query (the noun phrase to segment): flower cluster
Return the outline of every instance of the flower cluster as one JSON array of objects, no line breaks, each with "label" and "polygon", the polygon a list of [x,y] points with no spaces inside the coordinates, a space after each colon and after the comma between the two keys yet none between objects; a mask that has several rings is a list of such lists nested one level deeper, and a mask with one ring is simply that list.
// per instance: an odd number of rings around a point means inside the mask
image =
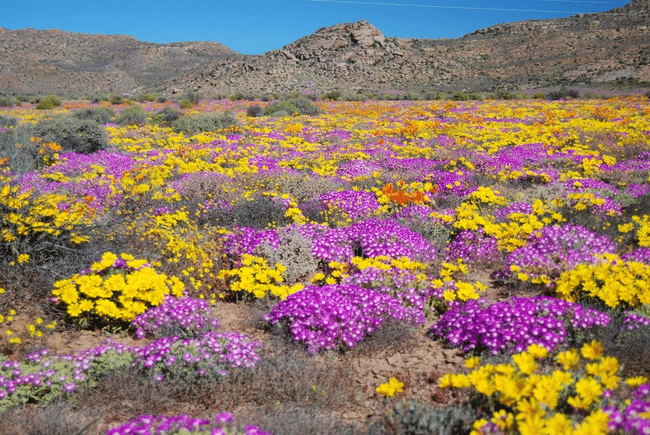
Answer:
[{"label": "flower cluster", "polygon": [[537,345],[530,345],[526,351],[511,356],[512,363],[480,365],[467,375],[450,373],[440,378],[440,388],[462,388],[471,387],[488,398],[490,405],[495,411],[491,420],[482,419],[475,421],[473,434],[546,433],[607,434],[611,415],[600,407],[601,399],[610,395],[619,387],[620,380],[618,376],[619,364],[616,358],[602,355],[603,346],[595,340],[579,349],[570,349],[557,355],[554,363],[564,369],[541,369],[553,363],[546,360],[548,353],[546,349]]},{"label": "flower cluster", "polygon": [[339,211],[343,213],[342,218],[345,218],[348,222],[370,217],[376,212],[380,205],[372,192],[352,190],[343,190],[345,191],[332,192],[320,195],[318,200],[327,208],[326,215],[335,215]]},{"label": "flower cluster", "polygon": [[392,220],[369,219],[352,225],[346,228],[332,228],[323,233],[314,235],[312,252],[315,257],[328,261],[348,261],[355,256],[375,257],[380,256],[386,256],[396,258],[404,256],[413,260],[427,262],[437,257],[437,250],[425,238]]},{"label": "flower cluster", "polygon": [[503,274],[517,277],[521,281],[530,281],[534,283],[543,283],[548,285],[562,273],[582,263],[591,264],[598,262],[597,254],[611,253],[615,251],[616,246],[607,236],[600,236],[578,225],[567,224],[563,225],[547,226],[529,236],[527,245],[516,249],[509,254],[506,259]]},{"label": "flower cluster", "polygon": [[218,320],[210,317],[210,305],[206,300],[187,297],[177,298],[167,295],[161,305],[149,309],[133,319],[132,326],[135,330],[135,338],[142,338],[149,335],[156,337],[175,335],[181,335],[187,337],[195,336],[201,333],[210,331],[218,328],[220,324]]},{"label": "flower cluster", "polygon": [[595,264],[580,264],[576,267],[563,273],[558,279],[555,291],[561,298],[572,301],[591,298],[602,301],[609,307],[617,307],[620,303],[624,306],[633,308],[641,305],[650,304],[650,265],[633,261],[625,261],[614,254],[603,254],[601,260]]},{"label": "flower cluster", "polygon": [[388,321],[396,322],[405,320],[406,314],[404,307],[394,298],[387,294],[350,284],[336,284],[321,286],[307,286],[301,291],[293,294],[281,301],[265,316],[265,320],[272,324],[280,323],[287,325],[294,340],[305,343],[308,352],[313,353],[324,350],[352,348],[367,336],[371,334]]},{"label": "flower cluster", "polygon": [[302,289],[303,285],[300,282],[292,286],[282,285],[284,279],[282,275],[286,268],[280,263],[276,263],[275,268],[271,268],[265,258],[246,254],[242,254],[241,266],[231,270],[224,270],[220,271],[218,277],[226,280],[231,291],[236,292],[244,292],[253,295],[258,298],[263,298],[269,293],[284,300],[289,295],[294,293]]},{"label": "flower cluster", "polygon": [[101,346],[84,351],[76,355],[51,355],[48,349],[29,354],[23,362],[3,359],[0,368],[0,410],[10,408],[33,400],[47,402],[55,400],[65,394],[71,394],[81,386],[91,386],[96,385],[96,375],[107,369],[116,369],[129,367],[134,359],[128,347],[112,342],[107,342]]},{"label": "flower cluster", "polygon": [[387,383],[383,383],[379,385],[376,389],[377,393],[381,394],[388,397],[393,397],[397,393],[403,392],[404,383],[400,381],[395,377],[391,377]]},{"label": "flower cluster", "polygon": [[496,238],[486,235],[482,227],[475,231],[464,230],[459,232],[453,240],[447,245],[445,255],[446,261],[454,261],[458,259],[462,259],[464,263],[469,264],[481,263],[494,261],[498,254],[498,243]]},{"label": "flower cluster", "polygon": [[213,421],[209,419],[194,418],[188,415],[180,415],[174,416],[160,415],[155,417],[152,415],[143,415],[117,427],[110,429],[105,435],[119,435],[144,434],[168,435],[180,433],[203,435],[271,435],[271,434],[254,425],[249,425],[244,428],[231,428],[234,418],[233,414],[227,412],[223,412],[216,415]]},{"label": "flower cluster", "polygon": [[602,409],[609,415],[610,419],[608,426],[609,431],[613,432],[620,431],[626,433],[644,435],[650,432],[650,383],[643,383],[637,387],[633,394],[631,401],[621,412],[616,405],[608,405]]},{"label": "flower cluster", "polygon": [[551,351],[562,345],[579,330],[585,330],[597,326],[607,326],[610,322],[610,315],[591,309],[584,309],[581,305],[549,297],[538,296],[532,298],[518,297],[508,301],[492,303],[482,300],[469,300],[463,305],[458,304],[441,316],[437,323],[432,326],[431,332],[434,337],[443,338],[453,346],[462,346],[464,351],[478,351],[487,350],[494,354],[505,352],[513,353],[522,351],[532,344],[539,345]]},{"label": "flower cluster", "polygon": [[157,381],[162,381],[167,378],[182,379],[191,381],[196,379],[213,380],[227,375],[229,369],[240,368],[253,368],[261,358],[256,351],[262,346],[260,342],[250,340],[246,335],[236,332],[222,332],[211,331],[194,338],[188,338],[184,339],[178,336],[162,337],[142,348],[138,347],[132,348],[131,352],[135,355],[134,365],[153,377]]},{"label": "flower cluster", "polygon": [[122,253],[119,257],[111,252],[105,252],[100,261],[93,264],[90,269],[68,279],[57,281],[52,291],[52,295],[57,303],[62,305],[70,317],[89,324],[96,322],[103,324],[130,322],[138,315],[143,313],[150,307],[160,305],[168,293],[181,298],[184,288],[183,283],[176,278],[157,273],[146,260],[136,260],[132,255]]}]

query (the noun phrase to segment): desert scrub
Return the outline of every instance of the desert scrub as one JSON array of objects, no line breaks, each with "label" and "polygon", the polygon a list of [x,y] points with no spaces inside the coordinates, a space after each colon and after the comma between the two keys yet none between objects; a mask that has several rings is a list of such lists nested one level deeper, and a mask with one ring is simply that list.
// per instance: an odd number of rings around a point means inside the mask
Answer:
[{"label": "desert scrub", "polygon": [[167,127],[171,126],[173,122],[180,118],[182,115],[181,111],[171,106],[167,106],[154,114],[151,118],[151,123],[156,124]]},{"label": "desert scrub", "polygon": [[287,226],[276,231],[279,238],[278,246],[274,246],[267,240],[257,247],[257,251],[271,264],[282,264],[285,269],[283,274],[285,282],[292,285],[306,280],[312,277],[318,268],[318,263],[311,252],[312,248],[312,243],[300,234],[299,229],[295,226]]},{"label": "desert scrub", "polygon": [[456,404],[440,408],[433,408],[426,403],[421,403],[411,400],[400,400],[392,406],[380,420],[373,423],[373,433],[383,434],[416,435],[427,435],[431,434],[444,435],[454,435],[469,434],[473,422],[482,414],[471,403]]},{"label": "desert scrub", "polygon": [[110,145],[107,133],[104,128],[92,119],[81,119],[68,115],[58,115],[51,118],[45,119],[37,123],[33,128],[33,136],[41,138],[45,142],[53,142],[59,144],[64,152],[74,152],[82,154],[90,154],[102,150],[108,150]]},{"label": "desert scrub", "polygon": [[119,125],[137,126],[147,124],[148,120],[148,114],[142,107],[138,106],[132,106],[126,108],[120,112],[118,116],[116,117],[115,122]]},{"label": "desert scrub", "polygon": [[50,110],[61,105],[61,99],[56,95],[49,95],[40,99],[35,107],[39,110]]},{"label": "desert scrub", "polygon": [[234,126],[238,126],[239,122],[235,116],[230,112],[223,112],[221,113],[209,113],[185,116],[179,118],[171,123],[174,131],[190,136],[198,134],[202,132],[215,132]]},{"label": "desert scrub", "polygon": [[302,97],[300,98],[291,98],[287,100],[272,104],[264,109],[264,115],[267,116],[276,116],[274,117],[293,115],[295,114],[300,115],[305,115],[314,116],[320,113],[320,109],[307,98]]},{"label": "desert scrub", "polygon": [[168,278],[165,274],[158,274],[146,260],[136,260],[133,256],[126,254],[116,255],[107,251],[100,261],[95,263],[88,269],[68,279],[57,281],[52,291],[55,302],[62,308],[70,319],[83,326],[126,327],[136,316],[145,312],[148,308],[160,305],[168,293],[181,298],[184,288],[183,283],[175,277]]},{"label": "desert scrub", "polygon": [[107,107],[89,107],[80,109],[73,112],[71,115],[79,119],[89,119],[94,121],[100,124],[105,124],[111,122],[115,116],[115,112],[111,108]]}]

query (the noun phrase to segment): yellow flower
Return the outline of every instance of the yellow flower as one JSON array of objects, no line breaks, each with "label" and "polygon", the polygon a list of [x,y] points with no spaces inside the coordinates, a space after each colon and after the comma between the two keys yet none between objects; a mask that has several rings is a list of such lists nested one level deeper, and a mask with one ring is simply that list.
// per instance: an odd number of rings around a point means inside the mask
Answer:
[{"label": "yellow flower", "polygon": [[625,379],[625,383],[631,386],[636,387],[648,382],[648,378],[644,376],[636,376],[638,377],[633,377]]},{"label": "yellow flower", "polygon": [[567,370],[573,367],[580,361],[580,357],[576,349],[571,349],[564,352],[557,354],[557,362],[563,365],[564,370]]},{"label": "yellow flower", "polygon": [[602,354],[604,349],[602,344],[596,340],[592,340],[591,343],[586,344],[585,343],[581,349],[581,353],[583,357],[590,359],[595,359],[600,358]]},{"label": "yellow flower", "polygon": [[545,358],[548,354],[548,350],[544,347],[537,344],[533,344],[528,347],[527,352],[532,355],[535,359]]},{"label": "yellow flower", "polygon": [[523,352],[524,353],[515,354],[512,358],[515,363],[523,374],[530,374],[534,372],[537,368],[537,364],[533,356],[529,353]]},{"label": "yellow flower", "polygon": [[599,382],[592,377],[584,377],[576,382],[575,387],[576,391],[588,406],[592,403],[597,401],[602,395],[603,389]]},{"label": "yellow flower", "polygon": [[571,420],[565,414],[557,413],[546,420],[544,424],[544,428],[542,433],[545,435],[571,435],[573,430],[573,425]]},{"label": "yellow flower", "polygon": [[398,393],[402,392],[403,390],[404,383],[400,381],[394,377],[391,377],[387,383],[383,383],[379,385],[376,389],[377,392],[388,397],[391,397]]},{"label": "yellow flower", "polygon": [[472,357],[465,360],[465,367],[472,369],[473,369],[480,365],[480,361],[479,357]]},{"label": "yellow flower", "polygon": [[19,264],[28,262],[30,257],[29,254],[21,254],[17,257],[17,261]]}]

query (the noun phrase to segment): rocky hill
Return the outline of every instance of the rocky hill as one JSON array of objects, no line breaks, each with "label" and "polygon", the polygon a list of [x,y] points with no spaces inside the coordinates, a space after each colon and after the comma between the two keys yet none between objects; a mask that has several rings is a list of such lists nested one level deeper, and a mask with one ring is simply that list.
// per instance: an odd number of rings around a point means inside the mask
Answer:
[{"label": "rocky hill", "polygon": [[215,42],[164,44],[143,43],[127,36],[83,35],[58,31],[0,30],[0,91],[97,93],[110,91],[124,93],[148,90],[163,92],[198,90],[207,94],[230,94],[238,91],[255,93],[301,91],[317,93],[335,89],[350,91],[365,90],[380,91],[395,90],[408,91],[526,89],[565,84],[614,82],[623,79],[650,82],[650,0],[632,0],[628,5],[604,13],[580,14],[566,18],[506,23],[479,30],[462,38],[437,40],[423,39],[387,38],[369,22],[362,21],[323,28],[282,48],[259,55],[240,55]]},{"label": "rocky hill", "polygon": [[11,30],[0,28],[0,92],[36,94],[49,93],[94,95],[108,92],[127,93],[142,91],[162,81],[177,77],[193,67],[235,55],[234,51],[217,42],[187,42],[167,44],[158,44],[143,42],[129,36],[73,33],[59,30],[41,30],[29,29]]}]

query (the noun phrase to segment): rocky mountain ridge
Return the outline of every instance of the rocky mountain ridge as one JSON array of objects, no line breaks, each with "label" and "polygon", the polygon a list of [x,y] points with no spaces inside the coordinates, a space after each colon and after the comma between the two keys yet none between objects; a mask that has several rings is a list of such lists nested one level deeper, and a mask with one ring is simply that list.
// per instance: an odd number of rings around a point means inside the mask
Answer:
[{"label": "rocky mountain ridge", "polygon": [[[625,6],[601,13],[580,14],[565,18],[505,23],[478,30],[461,38],[433,40],[386,37],[370,23],[361,21],[322,28],[281,48],[258,55],[241,55],[215,42],[194,42],[170,44],[144,43],[126,36],[72,34],[60,31],[0,30],[0,91],[77,92],[83,93],[112,92],[127,93],[154,91],[167,93],[194,90],[209,94],[284,92],[298,91],[319,93],[335,89],[346,91],[408,91],[530,89],[560,84],[605,83],[627,80],[650,82],[650,0],[633,0]],[[45,37],[34,32],[49,32]]]}]

